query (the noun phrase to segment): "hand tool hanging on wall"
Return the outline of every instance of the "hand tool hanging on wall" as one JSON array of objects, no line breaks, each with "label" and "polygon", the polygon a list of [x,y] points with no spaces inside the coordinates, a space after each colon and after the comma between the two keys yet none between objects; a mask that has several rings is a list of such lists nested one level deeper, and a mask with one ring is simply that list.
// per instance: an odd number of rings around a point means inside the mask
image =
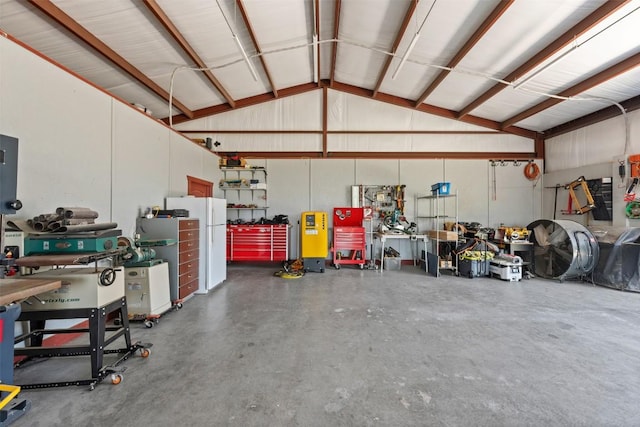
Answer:
[{"label": "hand tool hanging on wall", "polygon": [[558,191],[560,187],[561,186],[557,185],[554,187],[555,191],[554,202],[553,217],[554,221],[556,218],[557,209]]},{"label": "hand tool hanging on wall", "polygon": [[405,202],[404,197],[404,190],[406,186],[404,185],[396,185],[395,190],[395,196],[396,206],[398,210],[399,210],[401,214],[404,214],[404,206]]},{"label": "hand tool hanging on wall", "polygon": [[[567,210],[562,212],[565,214],[576,214],[581,215],[595,208],[595,202],[591,194],[584,176],[582,176],[566,185],[565,188],[569,190],[569,196]],[[579,187],[586,198],[586,204],[582,205],[575,191]],[[573,208],[574,203],[577,207]]]}]

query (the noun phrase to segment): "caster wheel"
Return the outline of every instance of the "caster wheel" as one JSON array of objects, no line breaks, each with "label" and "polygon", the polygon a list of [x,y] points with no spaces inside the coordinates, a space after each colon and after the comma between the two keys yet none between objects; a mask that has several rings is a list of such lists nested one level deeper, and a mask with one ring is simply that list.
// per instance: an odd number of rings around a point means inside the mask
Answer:
[{"label": "caster wheel", "polygon": [[339,270],[340,269],[340,265],[338,264],[337,264],[334,266],[336,270]]},{"label": "caster wheel", "polygon": [[115,326],[120,326],[122,323],[121,319],[117,318],[113,320],[113,322]]},{"label": "caster wheel", "polygon": [[360,270],[364,270],[364,265],[362,264],[360,264]]},{"label": "caster wheel", "polygon": [[146,320],[144,323],[145,327],[148,328],[152,328],[154,326],[154,322],[150,321],[151,320]]},{"label": "caster wheel", "polygon": [[121,374],[111,374],[111,382],[113,385],[117,385],[121,383],[123,380],[123,375]]},{"label": "caster wheel", "polygon": [[320,269],[320,273],[324,273],[325,270],[324,269]]},{"label": "caster wheel", "polygon": [[183,305],[182,303],[178,303],[177,302],[176,307],[178,310],[182,309]]},{"label": "caster wheel", "polygon": [[141,348],[140,351],[140,356],[143,358],[148,358],[151,354],[151,350],[147,348]]}]

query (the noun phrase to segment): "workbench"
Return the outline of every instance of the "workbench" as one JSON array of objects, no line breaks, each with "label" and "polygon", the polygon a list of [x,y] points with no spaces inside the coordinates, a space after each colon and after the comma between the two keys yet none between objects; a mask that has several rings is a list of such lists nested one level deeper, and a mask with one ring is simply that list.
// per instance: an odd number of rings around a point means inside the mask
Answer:
[{"label": "workbench", "polygon": [[381,241],[380,260],[380,270],[384,270],[384,251],[386,240],[407,240],[411,242],[410,246],[411,246],[412,256],[414,267],[417,263],[417,260],[419,256],[418,251],[418,242],[422,240],[425,253],[427,252],[427,243],[429,239],[427,235],[420,234],[392,233],[384,233],[376,232],[373,239]]},{"label": "workbench", "polygon": [[57,289],[61,287],[61,281],[57,280],[43,279],[24,279],[7,278],[3,279],[0,279],[0,305],[4,306],[30,297],[42,293]]}]

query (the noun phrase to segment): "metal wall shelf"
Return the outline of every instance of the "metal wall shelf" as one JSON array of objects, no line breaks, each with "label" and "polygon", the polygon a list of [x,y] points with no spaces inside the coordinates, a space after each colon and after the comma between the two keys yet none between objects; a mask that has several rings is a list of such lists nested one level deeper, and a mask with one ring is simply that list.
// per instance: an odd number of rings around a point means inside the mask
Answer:
[{"label": "metal wall shelf", "polygon": [[234,187],[220,186],[220,189],[224,191],[267,191],[267,189],[265,188],[258,188],[238,187]]},{"label": "metal wall shelf", "polygon": [[[224,197],[227,201],[227,212],[234,212],[233,217],[228,219],[254,220],[254,211],[261,211],[265,213],[261,214],[266,217],[268,206],[244,207],[235,207],[232,205],[258,205],[262,203],[266,203],[267,197],[267,188],[250,188],[251,184],[247,184],[248,180],[261,179],[261,183],[266,187],[267,173],[265,167],[255,167],[251,168],[237,167],[220,167],[223,174],[223,179],[220,183],[219,188],[223,191]],[[238,181],[240,185],[225,185],[230,181]],[[250,214],[245,214],[242,218],[241,212],[249,212]]]},{"label": "metal wall shelf", "polygon": [[[458,197],[457,193],[442,195],[443,194],[421,195],[416,195],[415,202],[416,220],[421,219],[428,220],[426,226],[426,230],[420,233],[428,235],[430,243],[430,249],[426,250],[425,257],[419,259],[425,263],[427,272],[439,278],[441,270],[451,270],[453,274],[458,275],[457,263],[454,263],[454,259],[449,259],[441,253],[441,243],[446,242],[457,242],[459,238],[449,238],[448,232],[444,230],[444,219],[451,219],[454,223],[458,224]],[[451,200],[447,206],[447,200]],[[425,214],[420,215],[421,210]],[[417,228],[421,230],[419,223]]]}]

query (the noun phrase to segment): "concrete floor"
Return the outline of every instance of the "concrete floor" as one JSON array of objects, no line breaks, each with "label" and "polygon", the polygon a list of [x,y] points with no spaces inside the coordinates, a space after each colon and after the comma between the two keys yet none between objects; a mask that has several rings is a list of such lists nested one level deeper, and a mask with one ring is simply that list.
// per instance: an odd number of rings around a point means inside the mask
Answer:
[{"label": "concrete floor", "polygon": [[[581,283],[559,283],[535,279],[514,283],[485,278],[430,277],[411,266],[403,266],[401,271],[362,271],[346,266],[290,281],[272,276],[278,266],[253,267],[231,265],[225,285],[208,295],[195,297],[185,303],[183,309],[169,313],[151,330],[138,323],[132,324],[132,338],[153,343],[152,354],[147,360],[137,356],[124,362],[128,368],[120,385],[101,382],[93,392],[81,387],[25,391],[20,395],[31,400],[32,408],[15,426],[89,426],[136,425],[159,426],[369,426],[454,425],[497,426],[501,425],[640,426],[640,294],[626,293]],[[54,374],[54,381],[80,366],[88,368],[87,358],[40,360],[16,372],[16,384]]]}]

